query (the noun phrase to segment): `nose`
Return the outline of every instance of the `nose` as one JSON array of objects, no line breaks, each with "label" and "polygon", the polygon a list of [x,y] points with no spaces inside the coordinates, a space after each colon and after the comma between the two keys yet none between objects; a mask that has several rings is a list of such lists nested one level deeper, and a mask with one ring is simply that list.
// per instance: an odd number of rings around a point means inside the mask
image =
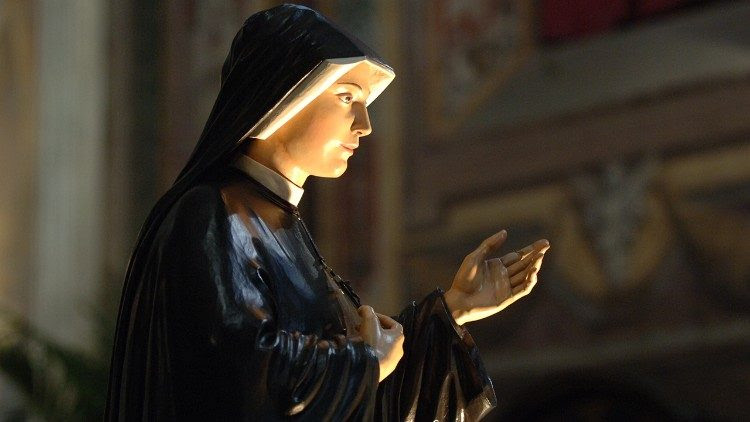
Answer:
[{"label": "nose", "polygon": [[361,102],[357,102],[353,104],[354,116],[354,120],[351,127],[352,132],[358,134],[356,135],[361,137],[369,135],[372,131],[368,112],[366,106]]}]

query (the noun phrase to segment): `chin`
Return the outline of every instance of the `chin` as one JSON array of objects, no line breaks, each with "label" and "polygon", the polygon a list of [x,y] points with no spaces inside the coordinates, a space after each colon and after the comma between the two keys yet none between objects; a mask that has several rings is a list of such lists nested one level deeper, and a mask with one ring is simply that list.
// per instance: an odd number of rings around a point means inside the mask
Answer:
[{"label": "chin", "polygon": [[337,178],[343,175],[347,168],[347,164],[345,161],[343,164],[330,168],[325,171],[322,171],[311,174],[318,177],[329,178]]},{"label": "chin", "polygon": [[339,177],[344,174],[347,168],[347,166],[345,165],[338,168],[334,171],[330,177],[335,178]]}]

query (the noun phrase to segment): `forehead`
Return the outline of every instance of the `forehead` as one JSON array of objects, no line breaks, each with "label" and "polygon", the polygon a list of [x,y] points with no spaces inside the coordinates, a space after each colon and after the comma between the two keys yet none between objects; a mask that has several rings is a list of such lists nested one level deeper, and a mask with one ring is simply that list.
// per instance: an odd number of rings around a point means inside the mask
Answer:
[{"label": "forehead", "polygon": [[378,72],[366,63],[361,63],[353,68],[342,76],[334,83],[334,87],[341,84],[351,84],[359,86],[363,90],[365,97],[369,96],[372,81],[378,78]]}]

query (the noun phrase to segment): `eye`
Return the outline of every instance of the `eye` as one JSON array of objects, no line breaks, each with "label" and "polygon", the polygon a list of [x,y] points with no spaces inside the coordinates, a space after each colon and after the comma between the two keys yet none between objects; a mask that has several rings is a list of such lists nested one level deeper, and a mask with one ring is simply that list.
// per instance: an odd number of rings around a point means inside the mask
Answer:
[{"label": "eye", "polygon": [[339,98],[343,103],[347,104],[351,104],[351,103],[353,100],[353,95],[349,93],[340,93],[342,94],[337,94]]}]

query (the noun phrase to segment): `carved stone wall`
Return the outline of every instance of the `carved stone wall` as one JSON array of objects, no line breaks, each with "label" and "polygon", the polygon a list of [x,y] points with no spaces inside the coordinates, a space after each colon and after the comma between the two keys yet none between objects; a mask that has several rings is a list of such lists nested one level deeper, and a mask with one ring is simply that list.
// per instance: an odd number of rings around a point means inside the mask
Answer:
[{"label": "carved stone wall", "polygon": [[[473,84],[478,93],[458,111],[435,116],[434,100],[444,85],[424,70],[449,66],[438,59],[445,49],[429,20],[438,10],[425,3],[409,9],[409,21],[422,23],[404,29],[410,42],[405,96],[415,101],[403,137],[405,230],[402,259],[411,297],[417,298],[437,285],[447,286],[464,255],[495,230],[509,228],[509,251],[544,236],[552,242],[535,292],[499,315],[470,325],[497,389],[501,407],[490,418],[533,420],[575,415],[601,420],[619,417],[740,419],[750,413],[744,399],[750,392],[747,380],[750,351],[750,267],[745,256],[750,249],[750,47],[750,35],[741,21],[750,17],[750,9],[737,3],[707,7],[565,46],[518,48],[513,70],[498,66],[483,79],[500,81],[493,85]],[[648,47],[657,33],[663,50]],[[667,51],[680,48],[680,57]]]}]

